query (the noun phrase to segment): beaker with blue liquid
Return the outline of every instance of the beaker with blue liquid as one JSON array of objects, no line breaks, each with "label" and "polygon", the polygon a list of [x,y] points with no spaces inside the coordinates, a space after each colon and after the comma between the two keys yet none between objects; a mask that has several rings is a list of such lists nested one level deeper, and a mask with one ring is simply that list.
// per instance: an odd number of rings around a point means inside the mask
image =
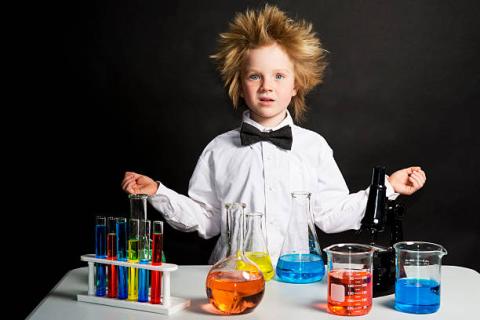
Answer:
[{"label": "beaker with blue liquid", "polygon": [[448,253],[443,246],[433,243],[418,241],[397,242],[394,246],[396,256],[395,309],[403,312],[419,314],[435,313],[440,307],[441,267],[441,258]]}]

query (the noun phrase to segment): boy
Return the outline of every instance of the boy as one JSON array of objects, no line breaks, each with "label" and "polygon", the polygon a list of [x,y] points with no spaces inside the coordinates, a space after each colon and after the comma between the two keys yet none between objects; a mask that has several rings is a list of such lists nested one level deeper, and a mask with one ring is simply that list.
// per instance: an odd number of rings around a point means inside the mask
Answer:
[{"label": "boy", "polygon": [[[201,237],[208,238],[221,234],[209,262],[214,263],[224,257],[226,248],[226,230],[224,203],[243,202],[247,204],[247,210],[264,212],[266,217],[268,248],[272,261],[276,265],[287,228],[290,212],[291,192],[302,190],[312,192],[312,208],[315,224],[326,233],[339,232],[350,229],[358,229],[365,210],[369,189],[350,194],[342,175],[336,164],[331,150],[324,138],[318,134],[295,125],[288,109],[289,105],[296,121],[300,121],[305,111],[304,97],[313,87],[321,82],[326,64],[320,42],[312,31],[311,23],[293,21],[276,7],[267,5],[261,10],[237,14],[228,32],[220,34],[219,49],[214,56],[234,106],[244,103],[249,109],[244,113],[241,127],[218,136],[207,145],[200,157],[189,184],[188,198],[145,176],[132,172],[126,172],[121,188],[130,193],[144,193],[150,195],[150,202],[174,228],[185,231],[197,231]],[[422,187],[426,181],[425,173],[418,167],[410,167],[396,172],[386,179],[388,197],[395,197],[399,194],[411,194]]]}]

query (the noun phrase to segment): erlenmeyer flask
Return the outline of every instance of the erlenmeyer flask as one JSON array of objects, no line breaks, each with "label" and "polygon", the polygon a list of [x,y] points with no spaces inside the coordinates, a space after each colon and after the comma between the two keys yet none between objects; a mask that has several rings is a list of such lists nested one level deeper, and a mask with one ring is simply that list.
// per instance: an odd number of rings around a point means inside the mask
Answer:
[{"label": "erlenmeyer flask", "polygon": [[264,276],[265,281],[271,280],[275,274],[268,251],[265,239],[264,232],[263,218],[264,216],[262,212],[251,212],[245,214],[245,235],[244,248],[245,256],[257,264]]},{"label": "erlenmeyer flask", "polygon": [[280,281],[294,283],[309,283],[321,280],[325,273],[325,268],[321,253],[319,244],[310,210],[310,201],[311,193],[307,192],[295,192],[291,194],[292,198],[292,210],[287,230],[281,252],[276,269],[277,276]]},{"label": "erlenmeyer flask", "polygon": [[265,281],[262,273],[256,264],[252,262],[244,256],[243,245],[243,224],[245,204],[239,203],[226,204],[228,246],[227,257],[216,263],[210,270],[207,276],[206,283],[206,291],[209,301],[216,309],[227,314],[237,314],[252,310],[259,304],[263,297],[265,285]]}]

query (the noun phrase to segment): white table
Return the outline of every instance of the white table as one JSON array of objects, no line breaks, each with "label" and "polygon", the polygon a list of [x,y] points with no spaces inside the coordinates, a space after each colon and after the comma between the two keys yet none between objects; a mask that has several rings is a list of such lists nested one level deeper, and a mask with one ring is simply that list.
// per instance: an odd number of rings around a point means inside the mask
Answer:
[{"label": "white table", "polygon": [[[62,319],[72,320],[105,319],[111,320],[130,319],[216,319],[224,318],[210,313],[213,308],[208,303],[205,291],[205,280],[210,266],[179,266],[179,270],[171,274],[171,295],[191,299],[191,307],[169,316],[126,309],[116,308],[76,301],[76,295],[80,293],[86,293],[88,289],[87,267],[70,270],[29,316],[30,319],[43,319],[47,320]],[[472,269],[454,266],[442,266],[441,306],[439,311],[433,314],[421,315],[402,313],[393,309],[394,295],[387,296],[373,299],[373,307],[369,314],[351,319],[450,319],[474,319],[480,299],[480,274]],[[232,317],[224,316],[230,319],[293,319],[297,320],[318,319],[342,319],[346,318],[328,314],[326,308],[327,286],[325,281],[309,284],[289,284],[278,282],[274,280],[267,282],[264,297],[259,306],[251,313]]]}]

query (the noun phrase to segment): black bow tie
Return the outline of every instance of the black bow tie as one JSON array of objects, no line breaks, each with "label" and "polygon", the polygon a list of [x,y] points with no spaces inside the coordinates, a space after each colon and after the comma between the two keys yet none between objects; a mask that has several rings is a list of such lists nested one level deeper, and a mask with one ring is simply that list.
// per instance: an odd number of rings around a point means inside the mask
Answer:
[{"label": "black bow tie", "polygon": [[244,146],[250,145],[260,141],[269,141],[275,145],[279,147],[287,150],[291,150],[292,142],[293,141],[291,127],[287,125],[277,130],[268,132],[263,132],[259,130],[253,126],[248,124],[244,122],[242,126],[240,131],[241,143]]}]

